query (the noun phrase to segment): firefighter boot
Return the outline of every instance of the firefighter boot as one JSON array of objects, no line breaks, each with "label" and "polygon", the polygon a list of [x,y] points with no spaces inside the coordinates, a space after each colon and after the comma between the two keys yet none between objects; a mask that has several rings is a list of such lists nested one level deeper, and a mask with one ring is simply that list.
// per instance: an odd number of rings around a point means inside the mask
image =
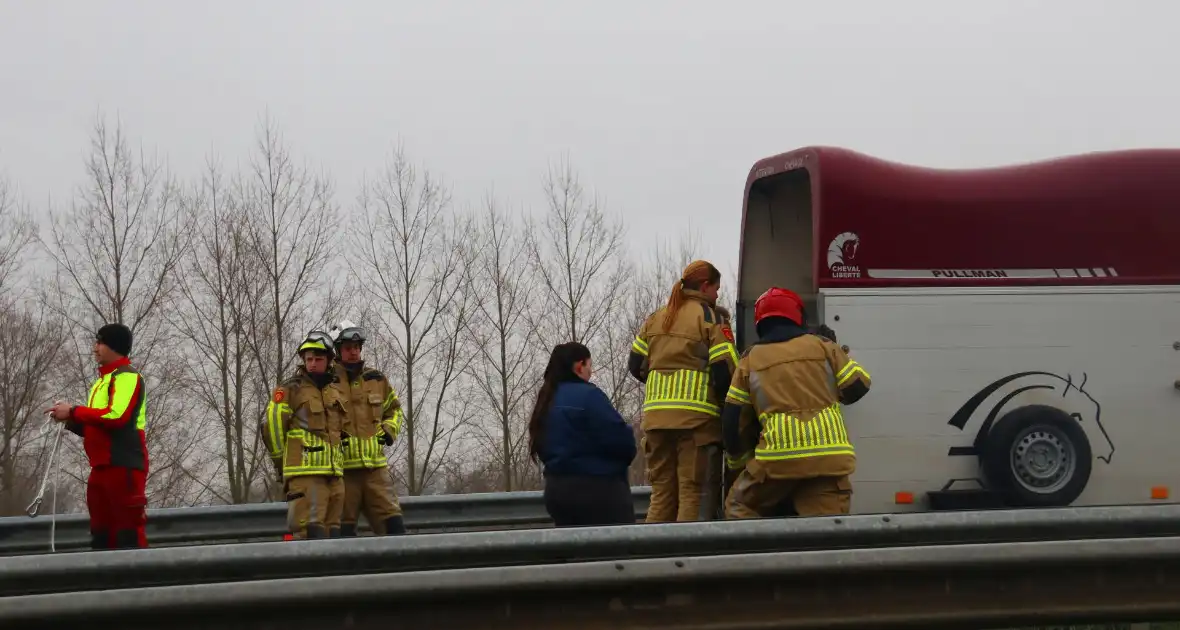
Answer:
[{"label": "firefighter boot", "polygon": [[316,523],[310,523],[306,525],[306,538],[309,539],[324,538],[328,537],[327,529],[324,525]]},{"label": "firefighter boot", "polygon": [[115,532],[115,543],[114,548],[118,549],[135,548],[139,548],[139,539],[138,532],[133,529],[120,529]]},{"label": "firefighter boot", "polygon": [[343,523],[340,528],[340,537],[355,537],[357,534],[357,523]]},{"label": "firefighter boot", "polygon": [[385,535],[404,535],[406,532],[402,515],[398,515],[387,518],[384,522],[385,530]]},{"label": "firefighter boot", "polygon": [[341,527],[332,527],[328,529],[328,538],[341,538]]},{"label": "firefighter boot", "polygon": [[99,531],[95,532],[91,532],[91,540],[90,545],[92,550],[103,550],[111,548],[109,543],[108,532],[104,531]]}]

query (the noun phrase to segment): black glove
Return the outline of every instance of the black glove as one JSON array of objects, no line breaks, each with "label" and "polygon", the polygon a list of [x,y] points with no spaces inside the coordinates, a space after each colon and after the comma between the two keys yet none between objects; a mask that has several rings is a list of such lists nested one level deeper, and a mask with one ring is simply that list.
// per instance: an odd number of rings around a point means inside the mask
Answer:
[{"label": "black glove", "polygon": [[820,325],[811,329],[811,333],[825,338],[834,343],[838,343],[836,332],[825,324],[820,324]]},{"label": "black glove", "polygon": [[381,434],[382,441],[385,446],[392,446],[394,442],[394,437],[390,433],[383,431]]}]

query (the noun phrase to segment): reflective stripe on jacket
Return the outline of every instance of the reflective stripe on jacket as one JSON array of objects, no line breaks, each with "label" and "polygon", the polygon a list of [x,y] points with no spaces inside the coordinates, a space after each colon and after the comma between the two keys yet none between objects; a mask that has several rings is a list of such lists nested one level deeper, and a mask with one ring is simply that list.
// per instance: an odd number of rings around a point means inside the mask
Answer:
[{"label": "reflective stripe on jacket", "polygon": [[631,352],[632,374],[644,382],[643,429],[693,429],[719,417],[725,389],[738,359],[729,327],[716,314],[709,300],[699,291],[685,290],[687,299],[678,311],[670,327],[666,331],[663,326],[665,308],[661,308],[647,318],[633,341]]},{"label": "reflective stripe on jacket", "polygon": [[798,477],[851,474],[855,468],[855,452],[844,423],[841,404],[853,404],[869,391],[872,382],[866,370],[834,343],[795,326],[786,326],[781,330],[773,331],[751,347],[740,360],[726,398],[727,452],[747,453],[748,444],[729,444],[740,441],[740,410],[753,407],[761,431],[752,457],[776,477]]},{"label": "reflective stripe on jacket", "polygon": [[354,375],[342,363],[336,366],[337,382],[342,391],[347,392],[349,413],[344,421],[343,433],[348,436],[343,442],[343,466],[344,470],[381,468],[389,465],[384,450],[384,436],[389,435],[393,440],[399,436],[403,415],[398,396],[387,378],[379,370],[364,367],[363,361]]},{"label": "reflective stripe on jacket", "polygon": [[262,434],[270,456],[285,478],[309,475],[343,476],[343,454],[341,446],[341,429],[347,414],[347,397],[333,381],[321,389],[300,366],[295,376],[276,389],[267,407]]}]

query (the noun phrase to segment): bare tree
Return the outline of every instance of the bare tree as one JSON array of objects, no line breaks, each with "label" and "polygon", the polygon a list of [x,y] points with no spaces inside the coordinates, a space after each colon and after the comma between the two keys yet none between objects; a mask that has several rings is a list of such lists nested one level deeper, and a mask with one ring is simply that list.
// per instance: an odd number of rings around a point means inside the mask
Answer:
[{"label": "bare tree", "polygon": [[[640,425],[644,390],[643,385],[632,377],[627,368],[628,357],[634,337],[646,319],[664,304],[683,270],[691,261],[702,257],[703,245],[698,235],[683,231],[674,241],[657,241],[649,254],[638,261],[636,273],[630,277],[626,286],[626,296],[619,304],[615,318],[616,325],[606,331],[606,345],[611,349],[597,370],[600,384],[622,415],[633,423],[637,439],[641,436]],[[634,484],[644,482],[646,465],[644,453],[640,451],[631,466],[631,479]]]},{"label": "bare tree", "polygon": [[[256,428],[269,392],[291,369],[295,345],[311,328],[325,326],[324,319],[336,301],[337,293],[328,279],[339,220],[333,200],[333,186],[327,174],[315,174],[307,167],[295,163],[276,123],[266,114],[257,129],[255,152],[248,172],[236,182],[236,204],[246,223],[244,231],[252,258],[250,266],[264,279],[257,298],[237,302],[241,320],[251,328],[245,338],[250,347],[258,379],[252,397]],[[268,495],[276,489],[268,487]]]},{"label": "bare tree", "polygon": [[468,332],[472,318],[477,315],[474,297],[474,286],[469,274],[473,266],[471,244],[475,239],[470,218],[463,216],[454,217],[444,239],[449,249],[457,253],[460,274],[455,291],[446,305],[440,306],[438,342],[428,367],[425,392],[430,392],[433,404],[429,429],[419,463],[421,467],[416,476],[421,491],[434,487],[444,481],[439,475],[444,465],[454,457],[467,455],[453,451],[458,441],[468,436],[463,429],[478,425],[486,416],[476,388],[469,377],[472,366],[479,355],[470,342]]},{"label": "bare tree", "polygon": [[20,514],[35,490],[35,472],[46,449],[34,445],[46,446],[47,440],[39,440],[36,430],[42,428],[45,420],[41,412],[49,399],[60,392],[56,364],[64,342],[61,323],[36,301],[21,299],[21,279],[30,266],[27,261],[36,237],[37,226],[7,178],[0,176],[0,315],[6,323],[0,333],[0,515]]},{"label": "bare tree", "polygon": [[543,181],[547,204],[540,227],[530,233],[530,256],[541,290],[542,308],[538,309],[533,322],[543,346],[547,348],[564,341],[580,341],[590,348],[595,358],[595,380],[626,418],[625,404],[628,394],[633,396],[636,386],[626,380],[626,361],[634,330],[627,318],[627,297],[634,288],[634,264],[626,254],[623,222],[610,219],[602,209],[596,195],[586,195],[576,174],[567,161],[551,167]]},{"label": "bare tree", "polygon": [[281,379],[293,354],[289,348],[308,331],[292,327],[314,321],[308,315],[314,312],[309,303],[322,278],[334,247],[338,217],[332,201],[333,187],[328,177],[296,164],[276,123],[266,114],[257,129],[256,148],[248,174],[238,184],[240,211],[248,218],[248,233],[259,271],[266,279],[266,301],[260,304],[267,316],[257,318],[259,325],[264,327],[254,331],[254,341],[263,381],[272,385]]},{"label": "bare tree", "polygon": [[535,483],[536,469],[528,462],[527,435],[528,402],[532,399],[540,373],[536,330],[529,320],[535,314],[537,292],[528,256],[528,234],[498,207],[490,193],[485,200],[484,212],[478,228],[480,238],[473,271],[477,317],[471,319],[468,329],[478,353],[478,359],[473,366],[474,380],[483,401],[483,406],[491,411],[494,422],[473,425],[486,457],[497,464],[501,488],[509,492],[516,486]]},{"label": "bare tree", "polygon": [[202,440],[218,463],[217,474],[225,476],[227,493],[209,485],[207,491],[222,503],[245,503],[252,499],[251,488],[264,476],[266,460],[255,426],[266,402],[258,393],[265,392],[269,384],[261,381],[254,363],[255,355],[248,335],[263,327],[249,317],[264,310],[260,307],[267,288],[266,277],[256,273],[256,257],[248,230],[249,225],[218,164],[210,158],[200,182],[181,201],[198,221],[193,245],[182,263],[179,285],[182,307],[172,310],[172,323],[185,340],[191,355],[185,365],[189,390],[200,411],[195,420],[206,426],[210,413],[222,440]]},{"label": "bare tree", "polygon": [[86,164],[87,181],[67,212],[51,211],[50,238],[43,243],[56,268],[57,280],[46,288],[50,304],[70,329],[73,354],[73,387],[82,388],[94,377],[89,358],[94,332],[104,322],[122,322],[134,332],[134,360],[144,374],[149,413],[148,442],[152,458],[148,487],[154,503],[168,505],[196,500],[186,493],[192,490],[197,444],[185,423],[188,415],[176,365],[178,344],[171,338],[164,314],[174,293],[176,270],[187,247],[193,221],[177,205],[175,187],[159,159],[131,151],[120,123],[112,129],[100,116],[94,128]]},{"label": "bare tree", "polygon": [[541,310],[541,317],[533,322],[543,345],[547,347],[566,341],[580,341],[593,349],[605,328],[611,325],[631,265],[626,255],[623,222],[610,220],[600,207],[597,196],[587,197],[573,168],[564,160],[560,165],[552,166],[542,182],[548,204],[538,230],[530,230],[529,249],[546,308]]},{"label": "bare tree", "polygon": [[0,311],[6,324],[0,332],[0,445],[0,515],[20,514],[35,491],[35,471],[49,463],[44,460],[51,441],[51,432],[39,435],[47,420],[43,413],[48,401],[62,393],[56,367],[65,339],[61,333],[61,322],[46,309],[31,300],[23,303],[5,299]]},{"label": "bare tree", "polygon": [[8,177],[0,174],[0,295],[11,295],[14,289],[25,288],[19,286],[17,273],[27,268],[28,257],[32,253],[30,245],[34,244],[37,239],[38,227],[25,203],[20,199],[16,188]]},{"label": "bare tree", "polygon": [[447,416],[442,404],[450,401],[446,393],[457,383],[467,359],[457,346],[456,332],[461,332],[470,313],[470,281],[465,267],[470,254],[465,247],[471,235],[470,221],[452,214],[450,191],[428,171],[419,174],[400,145],[396,147],[375,179],[363,179],[357,201],[357,214],[349,242],[348,261],[364,298],[377,304],[386,338],[392,344],[394,360],[402,381],[399,392],[406,424],[396,449],[405,451],[405,487],[410,494],[421,494],[452,442],[457,424]]}]

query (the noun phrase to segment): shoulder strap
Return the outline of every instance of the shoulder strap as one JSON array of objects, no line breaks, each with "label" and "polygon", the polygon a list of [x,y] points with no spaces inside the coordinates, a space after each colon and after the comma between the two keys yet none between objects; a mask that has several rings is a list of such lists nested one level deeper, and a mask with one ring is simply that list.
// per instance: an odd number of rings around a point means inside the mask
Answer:
[{"label": "shoulder strap", "polygon": [[703,309],[704,319],[706,323],[710,324],[714,323],[715,317],[712,308],[706,303],[702,301],[700,303]]}]

